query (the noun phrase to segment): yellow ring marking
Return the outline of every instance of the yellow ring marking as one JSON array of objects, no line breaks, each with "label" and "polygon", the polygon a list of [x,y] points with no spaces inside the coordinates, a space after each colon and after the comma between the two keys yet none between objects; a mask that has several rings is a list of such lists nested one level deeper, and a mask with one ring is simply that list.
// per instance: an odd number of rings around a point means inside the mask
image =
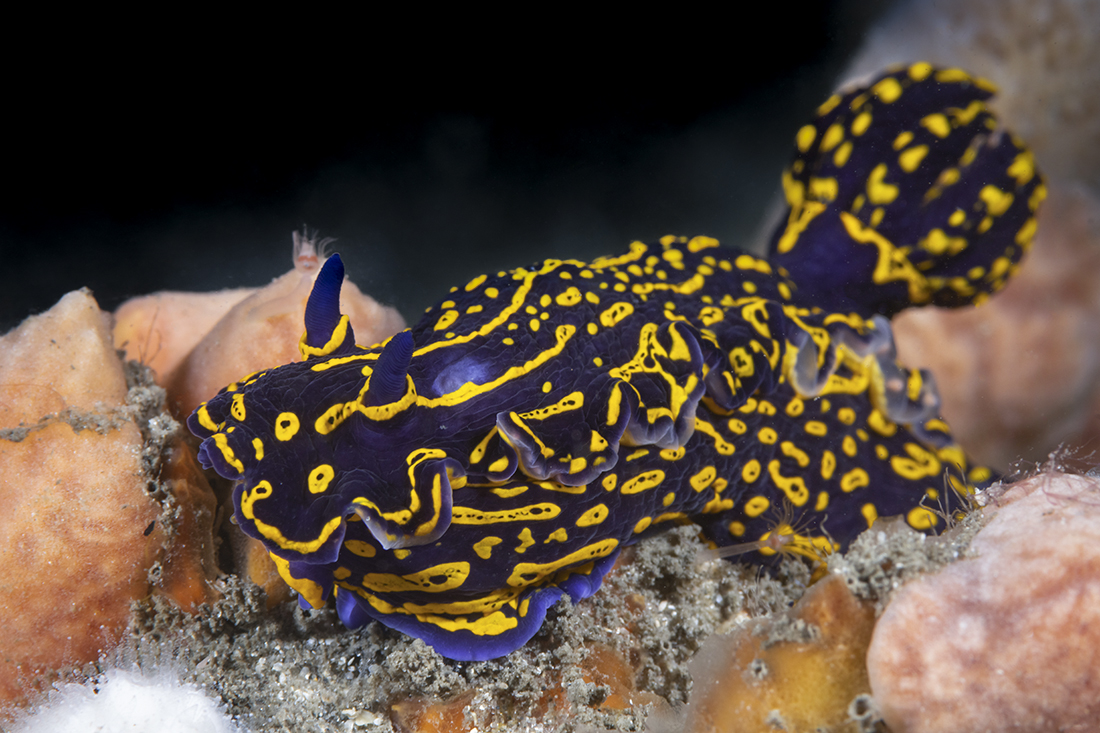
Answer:
[{"label": "yellow ring marking", "polygon": [[502,538],[493,536],[488,536],[483,538],[473,545],[474,552],[481,558],[488,560],[491,556],[492,548],[497,545],[503,542]]},{"label": "yellow ring marking", "polygon": [[554,561],[546,563],[517,563],[513,568],[511,575],[506,581],[509,586],[516,587],[523,587],[538,583],[544,578],[566,567],[579,564],[609,555],[617,548],[619,541],[612,538],[608,538],[589,545]]},{"label": "yellow ring marking", "polygon": [[866,503],[861,508],[861,513],[867,523],[868,528],[872,527],[878,516],[876,507],[871,503]]},{"label": "yellow ring marking", "polygon": [[309,579],[302,579],[292,576],[289,569],[289,561],[273,553],[268,552],[279,574],[288,585],[295,590],[315,609],[323,607],[325,600],[325,589],[317,583]]},{"label": "yellow ring marking", "polygon": [[594,526],[603,523],[608,517],[610,512],[607,506],[601,503],[583,513],[575,522],[576,525],[582,527]]},{"label": "yellow ring marking", "polygon": [[309,491],[313,494],[323,493],[328,487],[335,474],[334,468],[328,464],[321,464],[314,469],[309,475],[308,482]]},{"label": "yellow ring marking", "polygon": [[786,477],[779,472],[780,463],[779,459],[773,459],[768,466],[769,474],[774,484],[783,491],[792,504],[799,507],[804,506],[807,502],[810,495],[804,479],[800,476]]},{"label": "yellow ring marking", "polygon": [[926,530],[938,525],[938,517],[930,510],[924,507],[916,507],[908,512],[906,518],[908,523],[914,528],[920,530]]},{"label": "yellow ring marking", "polygon": [[298,432],[300,425],[298,417],[293,412],[283,412],[275,420],[274,430],[277,440],[284,442],[290,440]]},{"label": "yellow ring marking", "polygon": [[600,314],[599,319],[602,325],[609,328],[616,325],[634,312],[634,308],[632,304],[628,302],[616,302]]},{"label": "yellow ring marking", "polygon": [[835,454],[828,449],[823,452],[821,464],[822,464],[821,471],[822,478],[829,481],[832,477],[837,465]]},{"label": "yellow ring marking", "polygon": [[344,547],[354,554],[362,557],[369,558],[375,557],[377,553],[376,547],[366,542],[358,540],[345,540]]},{"label": "yellow ring marking", "polygon": [[524,527],[517,536],[521,543],[513,549],[517,553],[524,553],[527,548],[535,544],[530,528]]},{"label": "yellow ring marking", "polygon": [[200,406],[197,411],[198,420],[201,426],[205,428],[212,433],[218,431],[218,426],[211,418],[207,409],[207,403],[203,402]]},{"label": "yellow ring marking", "polygon": [[930,150],[927,145],[920,145],[906,150],[898,156],[898,161],[901,168],[907,172],[914,172],[919,166]]},{"label": "yellow ring marking", "polygon": [[663,482],[665,475],[663,471],[654,469],[641,474],[623,483],[620,489],[622,494],[627,495],[639,493],[658,486]]},{"label": "yellow ring marking", "polygon": [[770,502],[766,497],[760,496],[754,496],[745,503],[744,512],[747,516],[754,518],[760,515],[770,507]]},{"label": "yellow ring marking", "polygon": [[826,435],[828,431],[826,423],[814,420],[810,420],[803,425],[806,432],[817,437],[822,437]]},{"label": "yellow ring marking", "polygon": [[456,321],[459,315],[459,311],[451,309],[453,310],[448,310],[442,314],[433,327],[433,330],[438,331],[446,330],[449,327]]},{"label": "yellow ring marking", "polygon": [[724,439],[711,424],[696,417],[695,422],[696,431],[706,435],[714,441],[714,449],[721,455],[727,456],[732,455],[735,451],[735,446]]},{"label": "yellow ring marking", "polygon": [[525,493],[530,488],[527,486],[516,486],[518,487],[506,488],[497,488],[491,489],[491,492],[497,496],[503,498],[511,498]]},{"label": "yellow ring marking", "polygon": [[803,153],[807,152],[816,138],[817,130],[813,125],[806,125],[798,130],[796,137],[796,143],[799,150]]},{"label": "yellow ring marking", "polygon": [[217,433],[212,436],[216,446],[221,453],[225,461],[240,473],[244,474],[244,467],[242,462],[236,458],[233,450],[228,444],[228,438],[226,434],[222,433]]},{"label": "yellow ring marking", "polygon": [[246,409],[244,403],[244,395],[239,393],[233,396],[231,403],[231,407],[230,411],[232,416],[239,422],[245,421],[246,417]]},{"label": "yellow ring marking", "polygon": [[451,523],[458,525],[484,525],[518,521],[538,521],[554,519],[561,513],[560,507],[550,502],[544,502],[508,510],[486,511],[460,506],[453,506]]},{"label": "yellow ring marking", "polygon": [[576,286],[571,286],[555,297],[555,302],[561,306],[567,307],[575,305],[581,301],[582,297],[580,290]]},{"label": "yellow ring marking", "polygon": [[277,527],[269,525],[255,517],[253,505],[256,501],[269,497],[273,491],[272,485],[266,480],[258,483],[251,491],[246,490],[242,493],[240,501],[240,511],[248,520],[252,521],[257,530],[266,538],[285,550],[293,551],[303,554],[307,554],[317,551],[342,524],[343,518],[338,516],[331,519],[323,526],[316,539],[305,541],[297,541],[286,538]]},{"label": "yellow ring marking", "polygon": [[455,589],[464,584],[470,573],[470,566],[468,562],[459,561],[436,565],[415,573],[404,575],[384,573],[375,573],[367,574],[363,577],[362,586],[370,590],[389,593],[414,591],[418,592],[439,593]]},{"label": "yellow ring marking", "polygon": [[881,80],[870,89],[875,95],[885,103],[889,104],[897,100],[902,95],[902,87],[898,81],[892,77],[888,77]]},{"label": "yellow ring marking", "polygon": [[781,451],[786,457],[794,458],[800,467],[804,468],[809,465],[810,461],[808,454],[799,448],[791,441],[783,441],[780,445]]},{"label": "yellow ring marking", "polygon": [[700,471],[689,478],[689,483],[696,492],[701,492],[711,485],[717,477],[717,472],[715,466],[706,466]]},{"label": "yellow ring marking", "polygon": [[855,468],[845,473],[840,482],[841,488],[845,493],[850,493],[858,488],[864,487],[869,485],[869,476],[865,470],[861,468]]},{"label": "yellow ring marking", "polygon": [[837,123],[833,123],[826,131],[822,139],[820,147],[821,152],[827,152],[833,149],[843,140],[844,134],[843,127]]}]

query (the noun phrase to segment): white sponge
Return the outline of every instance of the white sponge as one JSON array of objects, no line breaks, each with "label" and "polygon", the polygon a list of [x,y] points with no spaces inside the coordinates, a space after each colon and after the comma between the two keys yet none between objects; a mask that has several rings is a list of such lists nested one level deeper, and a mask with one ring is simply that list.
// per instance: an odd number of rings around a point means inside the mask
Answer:
[{"label": "white sponge", "polygon": [[165,672],[150,678],[120,670],[111,670],[84,685],[66,684],[52,695],[49,702],[18,722],[12,733],[72,733],[76,731],[94,731],[98,733],[243,733],[243,729],[232,722],[215,701],[195,687],[182,684]]}]

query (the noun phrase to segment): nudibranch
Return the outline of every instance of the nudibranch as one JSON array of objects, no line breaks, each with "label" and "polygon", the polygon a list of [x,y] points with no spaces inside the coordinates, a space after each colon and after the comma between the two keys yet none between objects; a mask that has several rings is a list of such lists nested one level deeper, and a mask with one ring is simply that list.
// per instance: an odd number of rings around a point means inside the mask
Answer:
[{"label": "nudibranch", "polygon": [[557,260],[475,278],[426,311],[420,323],[378,345],[359,347],[337,300],[345,272],[338,254],[325,262],[308,301],[298,362],[252,374],[230,385],[190,415],[203,465],[237,482],[233,493],[236,523],[264,544],[302,604],[320,608],[333,593],[339,616],[352,629],[374,620],[424,640],[444,656],[464,661],[496,658],[520,647],[538,631],[548,607],[565,593],[578,600],[595,592],[622,548],[672,525],[693,521],[715,546],[750,545],[746,561],[773,562],[778,550],[821,559],[885,515],[903,514],[912,526],[927,530],[939,520],[924,504],[950,486],[966,492],[991,480],[990,470],[970,465],[942,420],[932,375],[898,365],[888,318],[908,306],[975,304],[1002,287],[1031,243],[1043,187],[1030,153],[987,110],[990,84],[961,71],[919,63],[887,73],[868,85],[829,98],[796,136],[796,155],[782,177],[788,212],[773,236],[767,260],[721,247],[712,238],[668,236],[592,262]]}]

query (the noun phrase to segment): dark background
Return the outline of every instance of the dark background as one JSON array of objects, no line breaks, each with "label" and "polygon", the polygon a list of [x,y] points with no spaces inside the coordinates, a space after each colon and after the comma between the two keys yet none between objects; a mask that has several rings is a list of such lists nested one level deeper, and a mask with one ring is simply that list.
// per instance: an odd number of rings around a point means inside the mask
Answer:
[{"label": "dark background", "polygon": [[652,240],[666,233],[715,235],[727,246],[749,246],[758,239],[797,129],[829,93],[869,27],[890,2],[837,1],[753,4],[751,18],[733,26],[706,15],[630,18],[630,24],[558,17],[495,34],[471,18],[433,18],[435,32],[416,30],[424,18],[353,28],[337,17],[320,24],[327,33],[292,26],[271,36],[224,33],[171,42],[152,31],[141,39],[77,32],[4,57],[4,128],[0,148],[0,331],[48,308],[66,292],[87,285],[107,310],[131,296],[159,290],[203,290],[262,285],[291,267],[291,231],[306,224],[337,241],[351,278],[366,292],[399,308],[410,322],[451,287],[479,274],[551,257],[588,257],[619,252],[633,239]]}]

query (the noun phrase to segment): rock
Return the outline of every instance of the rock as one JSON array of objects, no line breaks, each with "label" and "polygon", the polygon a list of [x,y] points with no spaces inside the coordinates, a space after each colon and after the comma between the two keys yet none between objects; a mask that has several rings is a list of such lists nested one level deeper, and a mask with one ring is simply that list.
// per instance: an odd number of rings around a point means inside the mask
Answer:
[{"label": "rock", "polygon": [[163,486],[162,510],[157,531],[162,531],[167,522],[171,531],[153,539],[159,539],[163,548],[160,558],[161,572],[153,580],[157,592],[171,599],[176,606],[190,612],[196,611],[200,605],[215,600],[219,595],[211,585],[218,572],[213,534],[218,502],[193,451],[179,432],[166,447],[160,480]]},{"label": "rock", "polygon": [[128,619],[130,601],[147,593],[146,573],[156,557],[145,532],[161,511],[148,494],[141,462],[143,439],[137,427],[118,412],[127,394],[126,378],[111,342],[108,316],[101,312],[88,290],[68,293],[47,313],[30,318],[0,341],[0,400],[3,404],[0,461],[0,610],[6,630],[0,638],[0,701],[21,700],[27,681],[64,666],[91,662],[123,632]]},{"label": "rock", "polygon": [[895,733],[993,731],[1094,730],[1100,715],[1100,558],[1100,484],[1093,478],[1046,472],[1009,488],[990,511],[997,512],[970,544],[975,557],[961,560],[936,573],[901,587],[877,623],[867,658],[871,687],[882,716]]},{"label": "rock", "polygon": [[49,312],[29,318],[16,329],[5,335],[0,344],[0,429],[35,424],[43,414],[61,412],[66,409],[89,412],[96,409],[97,404],[119,405],[124,402],[127,391],[126,379],[111,342],[109,316],[101,312],[89,290],[80,290],[66,294]]},{"label": "rock", "polygon": [[179,425],[163,412],[163,390],[136,380],[131,388],[111,341],[109,315],[101,312],[88,290],[66,294],[49,312],[30,318],[0,340],[0,610],[6,629],[0,640],[0,703],[23,703],[59,673],[95,661],[118,641],[129,622],[131,602],[149,595],[152,575],[158,588],[185,608],[215,597],[208,582],[214,571],[212,548],[213,495],[181,437]]},{"label": "rock", "polygon": [[258,288],[239,288],[206,293],[171,292],[167,291],[133,298],[123,303],[115,312],[114,343],[117,348],[125,351],[128,359],[136,360],[153,369],[161,386],[165,386],[165,378],[174,372],[197,345],[233,307],[256,292]]}]

